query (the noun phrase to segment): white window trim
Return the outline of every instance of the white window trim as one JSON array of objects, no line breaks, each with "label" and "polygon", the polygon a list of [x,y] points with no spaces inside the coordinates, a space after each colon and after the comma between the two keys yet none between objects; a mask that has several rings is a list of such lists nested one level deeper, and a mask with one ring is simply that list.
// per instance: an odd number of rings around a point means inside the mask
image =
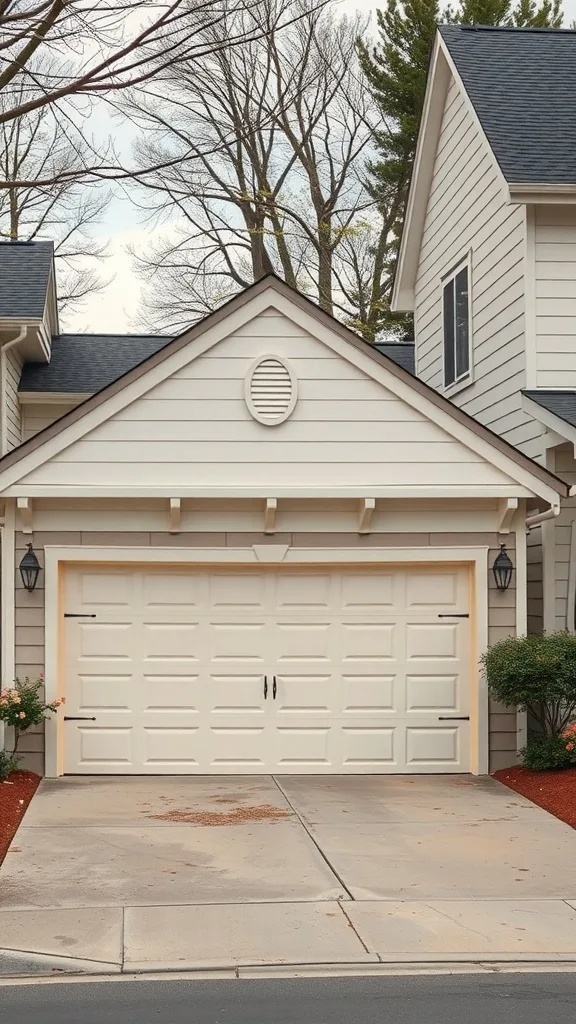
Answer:
[{"label": "white window trim", "polygon": [[[472,318],[472,265],[471,252],[464,256],[448,273],[440,278],[441,328],[442,368],[443,391],[446,397],[451,397],[469,386],[474,380],[473,345]],[[444,308],[444,289],[465,267],[468,272],[468,371],[450,383],[446,383],[445,370],[445,331]]]},{"label": "white window trim", "polygon": [[[289,565],[342,565],[441,564],[452,563],[470,566],[472,599],[471,607],[470,724],[471,757],[470,772],[476,775],[488,774],[489,764],[489,720],[487,683],[478,668],[479,659],[488,642],[488,547],[416,547],[399,548],[319,548],[301,549],[288,547],[283,556],[274,560]],[[172,564],[196,566],[225,565],[239,567],[258,564],[258,553],[252,548],[173,548],[82,546],[47,546],[45,550],[45,606],[46,612],[45,635],[46,652],[45,667],[45,690],[48,703],[60,696],[63,688],[61,670],[62,572],[66,564]],[[59,714],[47,718],[45,729],[45,773],[47,778],[56,778],[63,773],[63,716]]]}]

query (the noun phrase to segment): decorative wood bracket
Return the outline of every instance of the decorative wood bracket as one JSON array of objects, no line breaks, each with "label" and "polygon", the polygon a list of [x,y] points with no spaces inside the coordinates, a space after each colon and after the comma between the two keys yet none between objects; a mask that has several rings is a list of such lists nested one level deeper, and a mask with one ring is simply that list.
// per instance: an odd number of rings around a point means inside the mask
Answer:
[{"label": "decorative wood bracket", "polygon": [[369,534],[371,531],[371,524],[376,502],[374,498],[365,498],[360,502],[358,534]]},{"label": "decorative wood bracket", "polygon": [[179,533],[181,528],[181,498],[170,498],[170,533]]},{"label": "decorative wood bracket", "polygon": [[518,508],[518,499],[514,498],[504,498],[499,500],[498,507],[498,528],[497,532],[500,534],[509,534],[514,515]]},{"label": "decorative wood bracket", "polygon": [[264,513],[264,533],[269,534],[274,534],[276,527],[276,519],[278,502],[276,498],[267,498]]},{"label": "decorative wood bracket", "polygon": [[17,506],[22,524],[22,532],[25,534],[32,534],[33,530],[32,517],[32,499],[27,497],[19,497],[17,500]]}]

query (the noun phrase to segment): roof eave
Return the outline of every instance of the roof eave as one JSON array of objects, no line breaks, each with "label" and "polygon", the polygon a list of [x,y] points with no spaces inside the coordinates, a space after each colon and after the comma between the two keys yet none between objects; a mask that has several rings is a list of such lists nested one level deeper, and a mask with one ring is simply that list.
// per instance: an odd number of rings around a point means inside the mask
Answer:
[{"label": "roof eave", "polygon": [[517,182],[508,182],[509,199],[511,203],[528,204],[576,203],[576,183]]},{"label": "roof eave", "polygon": [[443,58],[443,49],[440,35],[437,31],[431,57],[423,108],[400,245],[397,268],[390,304],[393,312],[412,312],[414,308],[414,289],[421,238],[426,210],[427,199],[433,171],[437,139],[440,129],[449,74],[447,62]]},{"label": "roof eave", "polygon": [[475,125],[485,152],[490,159],[504,196],[509,196],[508,185],[446,43],[438,29],[432,54],[425,98],[399,254],[397,271],[391,298],[391,308],[393,312],[413,312],[415,302],[415,288],[421,242],[435,161],[438,138],[441,130],[447,87],[452,76],[461,91],[468,113]]},{"label": "roof eave", "polygon": [[521,392],[521,401],[523,409],[540,422],[548,429],[576,446],[576,428],[571,424],[555,413],[540,404],[524,392]]}]

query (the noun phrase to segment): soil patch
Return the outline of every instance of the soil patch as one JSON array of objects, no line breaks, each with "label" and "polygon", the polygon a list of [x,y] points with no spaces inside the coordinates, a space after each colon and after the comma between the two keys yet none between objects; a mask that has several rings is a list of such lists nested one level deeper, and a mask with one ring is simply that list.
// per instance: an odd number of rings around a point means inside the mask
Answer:
[{"label": "soil patch", "polygon": [[177,823],[187,823],[205,826],[221,826],[261,821],[275,821],[289,817],[289,812],[273,805],[263,804],[259,805],[241,807],[226,811],[207,811],[187,809],[174,809],[161,814],[147,815],[152,819]]},{"label": "soil patch", "polygon": [[551,771],[531,771],[520,766],[500,770],[494,773],[494,778],[516,792],[522,795],[572,827],[576,829],[576,768]]},{"label": "soil patch", "polygon": [[34,773],[25,771],[17,771],[10,774],[7,780],[0,782],[0,865],[3,860],[12,839],[40,782],[40,776]]}]

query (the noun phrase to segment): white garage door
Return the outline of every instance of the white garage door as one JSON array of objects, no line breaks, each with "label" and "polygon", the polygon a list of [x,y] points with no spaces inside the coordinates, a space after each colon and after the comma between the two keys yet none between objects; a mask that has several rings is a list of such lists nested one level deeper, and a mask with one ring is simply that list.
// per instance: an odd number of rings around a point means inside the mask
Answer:
[{"label": "white garage door", "polygon": [[469,768],[469,669],[468,574],[464,568],[278,569],[204,571],[90,566],[69,569],[65,583],[65,651],[66,677],[65,772],[94,774],[333,773],[467,772]]}]

